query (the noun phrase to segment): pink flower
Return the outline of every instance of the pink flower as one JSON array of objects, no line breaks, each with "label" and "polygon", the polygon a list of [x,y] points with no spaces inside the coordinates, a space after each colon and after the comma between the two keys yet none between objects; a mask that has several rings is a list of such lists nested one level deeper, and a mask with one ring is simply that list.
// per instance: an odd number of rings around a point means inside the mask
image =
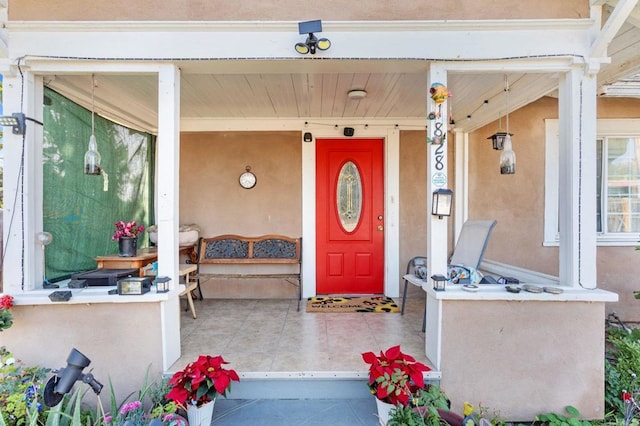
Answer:
[{"label": "pink flower", "polygon": [[116,230],[112,236],[112,240],[118,241],[122,237],[137,237],[139,233],[143,232],[145,228],[143,225],[137,225],[136,221],[127,222],[119,221],[114,223]]},{"label": "pink flower", "polygon": [[135,401],[127,403],[121,408],[120,413],[123,415],[125,415],[131,411],[137,410],[137,409],[141,407],[141,402],[139,401]]}]

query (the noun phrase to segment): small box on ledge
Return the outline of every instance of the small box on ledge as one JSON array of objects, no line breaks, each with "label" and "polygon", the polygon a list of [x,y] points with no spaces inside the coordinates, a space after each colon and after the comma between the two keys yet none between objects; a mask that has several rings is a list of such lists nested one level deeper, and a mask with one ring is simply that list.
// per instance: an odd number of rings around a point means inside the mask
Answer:
[{"label": "small box on ledge", "polygon": [[432,275],[431,278],[433,281],[433,289],[437,291],[445,291],[446,281],[447,283],[447,278],[443,275],[438,274],[436,275]]}]

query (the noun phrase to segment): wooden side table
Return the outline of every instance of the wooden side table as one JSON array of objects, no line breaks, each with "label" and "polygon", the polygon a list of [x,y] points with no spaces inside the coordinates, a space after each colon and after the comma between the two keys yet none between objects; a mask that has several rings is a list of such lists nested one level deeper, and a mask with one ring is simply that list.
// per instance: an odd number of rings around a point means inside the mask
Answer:
[{"label": "wooden side table", "polygon": [[[139,276],[141,277],[145,275],[144,267],[150,263],[154,262],[158,259],[157,249],[156,247],[138,249],[136,256],[130,257],[123,257],[116,254],[98,256],[95,258],[98,268],[115,269],[131,269],[135,268],[139,269]],[[179,246],[179,253],[189,255],[193,250],[193,246]]]}]

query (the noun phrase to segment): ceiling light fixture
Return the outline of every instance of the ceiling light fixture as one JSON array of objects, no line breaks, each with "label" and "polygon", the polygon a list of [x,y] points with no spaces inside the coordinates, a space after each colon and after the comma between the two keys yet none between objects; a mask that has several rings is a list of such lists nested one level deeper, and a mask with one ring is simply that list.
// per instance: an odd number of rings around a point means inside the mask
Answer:
[{"label": "ceiling light fixture", "polygon": [[366,91],[362,89],[353,89],[348,92],[348,98],[351,99],[356,100],[360,100],[364,99],[367,95]]},{"label": "ceiling light fixture", "polygon": [[316,20],[312,21],[298,22],[299,30],[299,34],[308,34],[308,36],[304,43],[295,43],[295,51],[301,54],[316,54],[316,49],[323,51],[329,49],[332,43],[326,38],[321,38],[319,39],[313,34],[322,31],[322,25],[321,20]]}]

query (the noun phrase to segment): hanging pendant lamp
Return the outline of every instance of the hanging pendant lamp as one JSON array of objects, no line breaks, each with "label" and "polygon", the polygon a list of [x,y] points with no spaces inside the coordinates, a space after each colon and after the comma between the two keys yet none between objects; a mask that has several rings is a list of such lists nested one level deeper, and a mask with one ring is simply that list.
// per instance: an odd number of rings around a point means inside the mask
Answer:
[{"label": "hanging pendant lamp", "polygon": [[88,175],[101,175],[101,157],[97,149],[97,143],[95,135],[95,110],[94,99],[95,77],[92,73],[91,80],[91,135],[89,140],[88,149],[84,156],[84,173]]},{"label": "hanging pendant lamp", "polygon": [[516,157],[512,147],[511,135],[509,131],[509,85],[507,76],[505,75],[504,80],[505,78],[506,107],[506,133],[504,137],[503,149],[500,156],[500,170],[501,174],[515,174]]}]

